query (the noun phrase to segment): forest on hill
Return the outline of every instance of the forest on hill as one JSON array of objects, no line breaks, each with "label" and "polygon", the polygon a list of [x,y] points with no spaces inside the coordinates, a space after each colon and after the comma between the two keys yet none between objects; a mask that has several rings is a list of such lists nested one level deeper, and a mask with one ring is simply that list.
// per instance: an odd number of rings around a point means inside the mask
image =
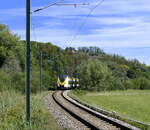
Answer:
[{"label": "forest on hill", "polygon": [[[68,47],[63,49],[50,43],[44,43],[35,41],[31,41],[31,91],[35,93],[40,90],[46,90],[56,87],[57,76],[60,74],[67,74],[71,76],[77,75],[80,80],[80,89],[93,90],[99,91],[104,90],[113,90],[122,89],[120,90],[129,89],[150,89],[150,67],[146,65],[141,63],[137,59],[129,60],[123,57],[118,55],[111,55],[106,53],[101,49],[97,47],[80,47],[77,49],[72,47]],[[11,89],[16,89],[14,90],[25,92],[25,46],[26,42],[22,40],[15,34],[10,31],[6,25],[0,23],[0,85],[0,91]],[[40,68],[42,68],[42,88],[40,88]]]}]

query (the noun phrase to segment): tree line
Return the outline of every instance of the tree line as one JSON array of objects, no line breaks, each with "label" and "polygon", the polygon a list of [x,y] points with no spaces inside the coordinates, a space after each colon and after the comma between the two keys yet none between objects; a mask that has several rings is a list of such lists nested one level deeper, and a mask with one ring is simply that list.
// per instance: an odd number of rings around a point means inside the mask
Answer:
[{"label": "tree line", "polygon": [[[111,55],[106,53],[101,49],[97,47],[81,47],[77,48],[69,47],[63,49],[50,43],[51,42],[45,43],[35,41],[31,41],[31,91],[36,92],[40,90],[47,90],[50,88],[56,87],[56,82],[59,74],[67,74],[71,76],[77,74],[80,80],[80,89],[92,90],[99,91],[105,90],[128,89],[150,89],[150,67],[144,64],[142,64],[136,59],[132,60],[128,60],[121,56],[117,55]],[[1,86],[0,87],[0,91],[11,89],[13,89],[24,92],[25,90],[25,46],[26,42],[22,40],[16,35],[12,33],[6,25],[0,23],[0,82]],[[40,68],[42,68],[42,88],[40,88]]]}]

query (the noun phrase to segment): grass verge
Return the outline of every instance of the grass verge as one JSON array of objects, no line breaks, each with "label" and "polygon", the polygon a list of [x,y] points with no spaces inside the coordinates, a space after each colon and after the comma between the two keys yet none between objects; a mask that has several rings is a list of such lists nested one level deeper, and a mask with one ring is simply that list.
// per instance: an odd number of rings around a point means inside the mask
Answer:
[{"label": "grass verge", "polygon": [[37,94],[31,95],[31,120],[30,124],[27,124],[25,120],[25,97],[20,93],[14,91],[8,92],[10,91],[6,91],[4,92],[0,92],[0,130],[43,130],[41,129],[48,130],[60,130],[53,118],[48,111],[46,106],[44,102],[44,96],[48,93],[46,92],[39,93]]},{"label": "grass verge", "polygon": [[93,106],[101,108],[108,111],[112,112],[111,116],[116,117],[118,117],[114,115],[121,115],[121,120],[123,120],[131,124],[141,128],[144,129],[150,129],[150,128],[128,120],[130,118],[136,120],[138,120],[144,122],[148,124],[150,123],[150,101],[149,103],[150,95],[150,90],[129,90],[125,91],[121,91],[103,92],[91,92],[79,91],[75,91],[71,92],[71,95],[76,98],[79,99],[84,102],[92,105]]}]

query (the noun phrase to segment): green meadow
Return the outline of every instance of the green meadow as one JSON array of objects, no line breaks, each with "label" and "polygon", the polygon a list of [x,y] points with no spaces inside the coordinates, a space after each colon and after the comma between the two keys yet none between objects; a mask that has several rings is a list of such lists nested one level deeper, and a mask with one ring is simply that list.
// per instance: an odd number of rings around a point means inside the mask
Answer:
[{"label": "green meadow", "polygon": [[92,105],[109,111],[114,112],[123,116],[126,118],[131,118],[135,120],[138,120],[145,123],[150,124],[150,90],[127,90],[125,91],[120,91],[102,92],[82,92],[74,91],[73,94],[78,98],[83,101]]}]

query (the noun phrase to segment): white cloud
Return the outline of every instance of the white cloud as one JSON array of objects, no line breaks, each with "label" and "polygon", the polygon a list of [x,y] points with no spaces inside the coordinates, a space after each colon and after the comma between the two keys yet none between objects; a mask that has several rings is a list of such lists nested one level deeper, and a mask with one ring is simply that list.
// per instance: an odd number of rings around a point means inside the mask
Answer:
[{"label": "white cloud", "polygon": [[[86,20],[86,16],[89,12],[91,8],[95,6],[95,0],[86,0],[92,3],[89,7],[80,7],[76,8],[68,7],[59,7],[55,6],[38,13],[33,14],[31,20],[34,19],[31,23],[31,39],[34,40],[47,42],[51,42],[61,47],[72,46],[76,47],[81,46],[98,46],[104,48],[121,48],[150,47],[150,36],[149,38],[150,30],[150,19],[149,15],[150,11],[150,0],[106,0],[101,6],[97,8],[93,11],[91,16]],[[0,11],[0,14],[6,14],[11,17],[18,16],[25,16],[25,9],[11,9],[7,10]],[[148,50],[144,53],[139,55],[138,52],[135,52],[135,55],[130,54],[120,53],[121,51],[117,53],[122,54],[128,58],[136,58],[143,62],[149,64],[147,54]],[[19,34],[25,40],[25,30],[19,28],[12,31]],[[77,29],[82,25],[84,25],[78,33]],[[34,30],[32,27],[34,23],[35,25]],[[118,50],[113,49],[116,51],[111,50],[113,53]],[[79,0],[79,2],[82,1],[84,0]],[[77,37],[74,35],[77,34]]]},{"label": "white cloud", "polygon": [[[46,42],[49,41],[54,43],[69,46],[71,41],[72,46],[82,46],[91,45],[115,47],[131,47],[136,46],[140,47],[145,46],[150,46],[150,36],[149,38],[150,30],[150,23],[146,22],[150,20],[148,14],[150,11],[150,0],[144,0],[141,1],[137,0],[107,0],[99,7],[94,10],[92,14],[93,17],[90,17],[87,19],[83,16],[88,14],[90,10],[88,9],[94,7],[97,2],[94,0],[87,0],[92,4],[88,7],[80,7],[76,8],[68,7],[62,7],[54,6],[38,13],[33,14],[32,18],[39,18],[39,21],[32,21],[36,26],[34,33],[32,31],[32,39]],[[6,14],[12,16],[25,16],[25,9],[21,8],[19,9],[0,10],[0,14]],[[23,38],[25,38],[23,30],[19,29],[19,28],[13,31],[17,33]],[[72,24],[76,18],[78,19],[75,27],[70,29],[70,24]],[[81,23],[85,22],[83,28],[78,32],[76,28],[80,28],[78,27],[83,24]],[[71,40],[77,32],[78,35],[75,40]],[[83,0],[79,0],[78,2],[84,1]],[[96,27],[92,28],[94,24]],[[116,26],[119,25],[125,25],[123,26]],[[76,17],[80,14],[81,16]],[[32,8],[36,9],[37,7]]]}]

